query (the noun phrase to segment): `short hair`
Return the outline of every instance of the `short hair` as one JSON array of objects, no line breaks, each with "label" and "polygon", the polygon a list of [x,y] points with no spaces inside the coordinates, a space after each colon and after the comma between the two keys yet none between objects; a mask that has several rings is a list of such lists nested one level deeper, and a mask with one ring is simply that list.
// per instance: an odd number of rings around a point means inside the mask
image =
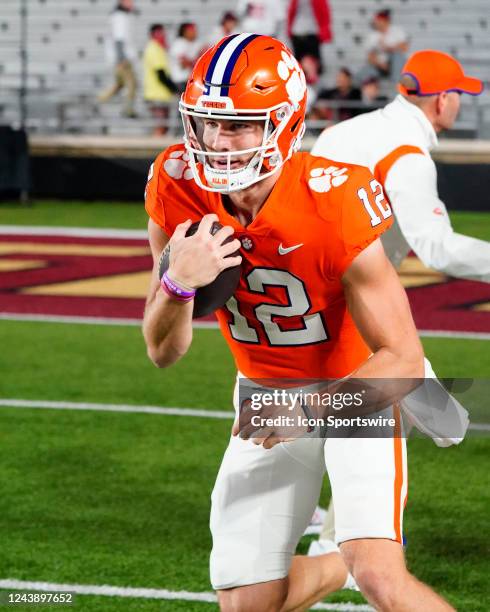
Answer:
[{"label": "short hair", "polygon": [[183,36],[185,31],[188,27],[192,27],[195,28],[195,23],[191,22],[185,22],[181,24],[180,25],[178,29],[178,37],[182,37]]},{"label": "short hair", "polygon": [[391,18],[391,10],[389,9],[383,9],[381,10],[380,10],[375,13],[375,17],[387,20],[390,20]]},{"label": "short hair", "polygon": [[411,74],[402,74],[399,83],[406,91],[401,92],[404,98],[409,102],[415,106],[422,109],[426,108],[437,95],[438,94],[422,95],[419,92],[419,85],[416,79]]},{"label": "short hair", "polygon": [[154,35],[158,30],[164,30],[164,28],[163,24],[157,23],[153,23],[155,24],[151,24],[149,28],[149,33],[150,35]]},{"label": "short hair", "polygon": [[228,12],[223,13],[220,24],[223,25],[226,21],[230,21],[232,20],[236,22],[238,21],[238,19],[234,12],[230,11],[226,11]]},{"label": "short hair", "polygon": [[345,74],[348,78],[352,79],[352,72],[346,67],[340,67],[338,71],[339,72]]}]

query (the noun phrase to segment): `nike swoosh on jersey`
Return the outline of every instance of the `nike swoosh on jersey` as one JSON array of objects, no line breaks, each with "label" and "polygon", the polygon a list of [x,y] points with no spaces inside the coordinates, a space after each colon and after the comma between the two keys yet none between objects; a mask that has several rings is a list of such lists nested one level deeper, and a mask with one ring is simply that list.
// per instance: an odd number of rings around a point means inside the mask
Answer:
[{"label": "nike swoosh on jersey", "polygon": [[279,255],[284,255],[289,253],[303,246],[303,243],[298,244],[287,248],[283,247],[281,242],[278,248]]}]

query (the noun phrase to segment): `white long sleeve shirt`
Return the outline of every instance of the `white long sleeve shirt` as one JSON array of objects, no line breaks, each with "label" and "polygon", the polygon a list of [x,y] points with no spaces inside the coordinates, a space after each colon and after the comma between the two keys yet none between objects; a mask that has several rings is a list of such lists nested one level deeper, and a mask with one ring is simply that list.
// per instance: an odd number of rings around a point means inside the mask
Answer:
[{"label": "white long sleeve shirt", "polygon": [[439,198],[437,188],[437,171],[429,152],[437,143],[437,137],[432,125],[423,112],[400,95],[395,100],[383,108],[340,123],[324,131],[319,137],[312,150],[312,154],[326,157],[336,161],[342,161],[367,166],[381,183],[390,202],[395,216],[395,222],[391,229],[383,235],[382,240],[386,253],[394,265],[398,266],[409,251],[413,250],[425,265],[451,276],[490,282],[490,243],[454,232],[445,205]]},{"label": "white long sleeve shirt", "polygon": [[241,31],[266,35],[271,36],[277,35],[280,22],[285,19],[285,11],[282,0],[238,0],[237,12],[241,20]]},{"label": "white long sleeve shirt", "polygon": [[117,54],[116,43],[122,44],[123,49],[124,59],[131,61],[137,60],[137,54],[134,39],[134,23],[135,17],[133,12],[118,10],[111,12],[109,23],[109,35],[106,39],[106,60],[111,65],[117,64],[120,60]]}]

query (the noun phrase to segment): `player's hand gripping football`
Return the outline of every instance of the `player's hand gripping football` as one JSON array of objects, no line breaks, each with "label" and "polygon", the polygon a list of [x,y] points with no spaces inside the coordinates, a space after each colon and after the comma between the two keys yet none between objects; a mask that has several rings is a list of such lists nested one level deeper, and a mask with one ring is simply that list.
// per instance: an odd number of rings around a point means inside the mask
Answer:
[{"label": "player's hand gripping football", "polygon": [[194,289],[210,284],[224,269],[239,265],[241,261],[241,256],[229,256],[239,249],[241,245],[238,238],[224,244],[225,240],[235,232],[231,226],[224,226],[216,232],[214,236],[209,232],[214,222],[219,221],[216,214],[207,214],[202,218],[197,231],[194,235],[186,237],[186,233],[192,223],[190,219],[177,226],[169,242],[170,250],[170,263],[168,271],[169,277],[176,282]]}]

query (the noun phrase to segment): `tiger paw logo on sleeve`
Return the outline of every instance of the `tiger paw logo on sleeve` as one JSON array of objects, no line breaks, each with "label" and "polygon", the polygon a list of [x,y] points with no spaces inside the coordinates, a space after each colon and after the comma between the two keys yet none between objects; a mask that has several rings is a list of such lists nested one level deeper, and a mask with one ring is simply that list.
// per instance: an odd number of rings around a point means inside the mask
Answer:
[{"label": "tiger paw logo on sleeve", "polygon": [[172,178],[189,180],[193,178],[193,174],[189,164],[189,155],[185,151],[180,150],[170,153],[169,157],[165,162],[163,166],[167,174]]},{"label": "tiger paw logo on sleeve", "polygon": [[320,193],[324,193],[329,192],[331,188],[340,186],[348,180],[347,168],[340,168],[335,166],[331,166],[327,168],[313,168],[310,173],[310,178],[308,182],[309,187],[314,191]]}]

